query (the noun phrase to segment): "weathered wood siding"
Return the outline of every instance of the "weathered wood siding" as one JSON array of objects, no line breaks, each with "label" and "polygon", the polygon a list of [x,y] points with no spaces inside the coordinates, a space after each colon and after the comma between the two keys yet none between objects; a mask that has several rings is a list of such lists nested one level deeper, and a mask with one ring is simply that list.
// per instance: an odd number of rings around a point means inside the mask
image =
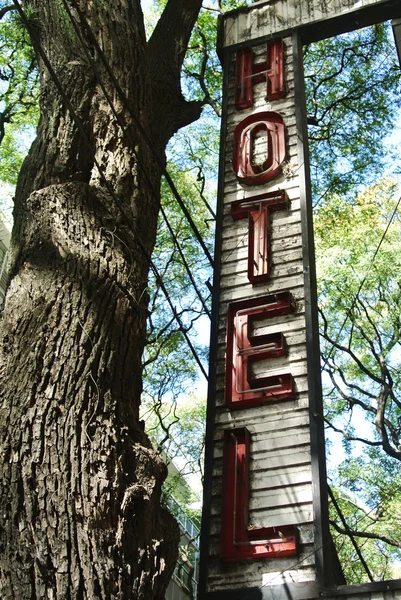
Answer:
[{"label": "weathered wood siding", "polygon": [[[212,475],[212,497],[210,527],[208,591],[264,585],[272,574],[273,584],[278,583],[277,573],[286,570],[284,581],[310,581],[315,579],[313,520],[309,409],[307,375],[302,242],[299,176],[300,163],[298,153],[291,38],[284,38],[286,98],[270,103],[266,101],[266,82],[254,86],[254,103],[251,109],[237,111],[234,105],[235,53],[231,55],[227,126],[224,142],[227,151],[224,169],[224,192],[221,200],[224,205],[221,257],[219,322],[215,400],[216,410],[214,437],[214,463]],[[288,346],[288,356],[255,363],[256,375],[291,373],[295,378],[296,392],[294,400],[231,411],[226,407],[224,399],[227,314],[228,302],[267,295],[288,290],[293,296],[296,308],[292,314],[258,322],[258,334],[278,332],[284,333]],[[293,524],[298,526],[300,537],[300,552],[298,556],[224,565],[219,557],[220,545],[222,498],[223,431],[235,427],[247,427],[251,435],[250,498],[250,526],[267,527]],[[236,125],[249,115],[262,110],[275,111],[283,117],[286,129],[286,159],[282,174],[267,184],[252,186],[242,185],[233,173],[232,158],[233,133]],[[267,283],[252,285],[247,276],[248,242],[248,219],[234,221],[231,215],[231,202],[265,192],[285,189],[290,200],[289,208],[272,213],[270,246],[272,262],[271,277]],[[262,62],[266,52],[266,43],[254,48],[255,60]]]},{"label": "weathered wood siding", "polygon": [[248,43],[261,38],[279,34],[283,32],[313,23],[318,27],[320,23],[343,15],[351,18],[352,13],[371,6],[387,5],[386,0],[334,0],[268,0],[270,1],[257,2],[248,9],[225,17],[222,45],[226,48],[235,44]]}]

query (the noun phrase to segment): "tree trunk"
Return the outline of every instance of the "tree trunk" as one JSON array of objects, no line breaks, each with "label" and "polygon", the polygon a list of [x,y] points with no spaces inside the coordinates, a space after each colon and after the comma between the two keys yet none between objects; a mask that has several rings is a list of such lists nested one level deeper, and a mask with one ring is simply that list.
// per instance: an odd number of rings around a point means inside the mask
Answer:
[{"label": "tree trunk", "polygon": [[[86,31],[72,0],[67,1],[86,41],[85,50],[77,38],[63,0],[26,0],[33,43],[37,52],[41,77],[41,115],[37,138],[25,162],[17,185],[10,280],[1,329],[0,452],[2,463],[0,562],[0,595],[5,599],[162,599],[176,560],[179,535],[177,523],[160,504],[160,491],[167,469],[151,447],[139,419],[141,384],[141,358],[146,336],[148,258],[155,242],[161,172],[165,145],[174,131],[199,116],[200,103],[185,103],[180,92],[179,75],[188,39],[200,7],[199,0],[170,0],[150,43],[146,44],[140,0],[76,0],[128,99],[130,111],[124,105],[99,58],[97,45]],[[39,53],[40,46],[47,55],[86,133],[81,133],[65,99],[61,97]],[[122,133],[99,82],[104,84],[129,135]],[[151,151],[131,116],[134,111],[158,152]],[[181,14],[171,26],[171,14]],[[90,56],[96,59],[95,71]],[[95,160],[105,175],[100,175]]]}]

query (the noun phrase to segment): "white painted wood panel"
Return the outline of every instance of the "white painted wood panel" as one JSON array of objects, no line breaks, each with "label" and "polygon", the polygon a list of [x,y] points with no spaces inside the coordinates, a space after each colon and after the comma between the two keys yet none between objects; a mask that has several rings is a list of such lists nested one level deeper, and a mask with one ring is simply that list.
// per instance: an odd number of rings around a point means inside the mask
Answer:
[{"label": "white painted wood panel", "polygon": [[[313,543],[313,527],[309,524],[305,524],[299,523],[298,528],[299,536],[301,544],[305,547],[306,553]],[[219,541],[220,526],[221,528],[220,521],[217,517],[213,517],[212,522],[212,527],[211,534],[212,542],[214,549],[214,554],[218,555],[219,544],[220,540]],[[259,562],[260,568],[263,568],[263,564]],[[292,564],[297,561],[295,556],[295,562],[293,558]]]},{"label": "white painted wood panel", "polygon": [[227,48],[238,43],[255,42],[261,38],[305,25],[315,23],[317,27],[323,21],[360,10],[363,7],[384,4],[384,0],[348,0],[320,2],[307,2],[299,0],[272,0],[253,4],[252,10],[245,10],[240,14],[229,14],[224,18],[223,47]]},{"label": "white painted wood panel", "polygon": [[[275,102],[265,102],[266,82],[253,87],[254,103],[252,108],[241,111],[235,110],[234,99],[235,55],[229,65],[231,81],[228,92],[227,132],[223,137],[226,147],[222,201],[223,207],[219,319],[217,341],[216,384],[213,394],[215,409],[213,460],[211,488],[210,562],[208,589],[213,590],[252,586],[270,572],[288,568],[294,576],[306,580],[314,578],[312,543],[313,531],[312,487],[306,352],[304,285],[301,226],[298,147],[293,75],[291,38],[285,38],[284,43],[286,62],[286,97]],[[295,302],[295,311],[290,314],[257,322],[253,331],[254,335],[279,332],[284,333],[288,349],[287,356],[253,363],[253,373],[256,378],[285,373],[291,373],[295,381],[295,397],[285,402],[272,401],[260,406],[231,411],[225,402],[226,336],[228,303],[289,290]],[[251,436],[249,476],[250,480],[249,520],[251,524],[263,526],[298,525],[300,533],[300,556],[273,560],[249,561],[240,565],[223,565],[219,558],[221,521],[224,430],[246,426]],[[241,183],[234,174],[232,166],[233,129],[247,116],[259,111],[275,111],[283,117],[286,129],[286,159],[282,173],[269,183],[257,186],[248,186]],[[270,279],[265,283],[252,285],[248,279],[248,219],[235,221],[231,216],[231,203],[265,192],[285,190],[290,200],[288,210],[272,212],[270,246],[272,267]],[[247,13],[239,16],[235,24],[235,35],[252,26],[254,16]],[[255,62],[262,62],[266,52],[266,44],[253,48]],[[291,568],[299,561],[305,564],[295,569]],[[283,15],[286,19],[287,12],[283,4]]]},{"label": "white painted wood panel", "polygon": [[[225,571],[231,571],[231,577],[238,582],[243,577],[248,580],[254,573],[256,563],[257,567],[257,571],[260,577],[262,573],[268,573],[272,571],[283,570],[292,570],[295,568],[309,567],[314,564],[311,556],[313,550],[311,545],[304,545],[304,551],[297,556],[289,557],[284,557],[277,560],[263,561],[244,562],[240,570],[237,565],[225,564]],[[211,563],[210,575],[218,576],[219,571],[218,560],[214,563]],[[215,550],[217,556],[219,546],[216,543]],[[219,590],[224,588],[219,586]]]},{"label": "white painted wood panel", "polygon": [[[267,476],[271,491],[277,488],[283,488],[287,486],[305,483],[311,484],[311,471],[303,465],[299,466],[291,466],[286,468],[276,469],[268,473]],[[252,488],[255,492],[259,487],[263,485],[263,481],[260,477],[256,477],[256,472],[252,479]]]},{"label": "white painted wood panel", "polygon": [[[271,408],[270,411],[266,411],[265,417],[263,421],[260,420],[260,415],[250,410],[249,415],[235,414],[235,423],[237,427],[247,426],[251,433],[257,434],[264,432],[286,430],[309,425],[309,416],[308,411],[302,410],[296,410],[292,407],[288,407],[285,403],[278,403],[276,406]],[[234,425],[234,418],[232,414],[228,412],[219,415],[216,422],[224,428]]]},{"label": "white painted wood panel", "polygon": [[[265,454],[260,457],[259,453],[253,458],[252,465],[252,470],[265,470],[280,468],[290,467],[295,465],[308,464],[310,463],[310,451],[309,444],[299,445],[294,448],[281,448],[271,451],[268,456],[268,463]],[[216,444],[215,447],[214,456],[216,463],[213,473],[214,476],[221,476],[223,466],[222,462],[223,454],[223,448]],[[220,457],[221,461],[217,462]]]}]

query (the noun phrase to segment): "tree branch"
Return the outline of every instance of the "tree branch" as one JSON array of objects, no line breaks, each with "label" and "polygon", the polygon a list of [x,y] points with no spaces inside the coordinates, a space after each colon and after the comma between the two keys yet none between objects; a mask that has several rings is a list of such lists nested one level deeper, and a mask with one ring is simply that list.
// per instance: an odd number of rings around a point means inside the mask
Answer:
[{"label": "tree branch", "polygon": [[17,8],[13,5],[10,5],[5,7],[0,10],[0,20],[9,12],[14,10]]},{"label": "tree branch", "polygon": [[401,461],[401,452],[393,448],[390,444],[387,432],[384,421],[385,421],[385,412],[387,400],[389,396],[388,390],[386,386],[382,386],[382,387],[378,401],[378,406],[375,421],[375,425],[378,432],[382,440],[383,444],[383,448],[388,455]]},{"label": "tree branch", "polygon": [[[354,405],[358,405],[364,410],[371,413],[374,417],[376,423],[378,409],[368,404],[367,404],[357,397],[348,395],[336,382],[334,374],[334,369],[328,365],[326,365],[326,371],[328,374],[336,392],[347,402],[348,406],[352,409]],[[383,415],[380,418],[381,427],[385,430],[387,443],[386,447],[384,444],[383,435],[379,432],[382,442],[379,443],[387,453],[387,448],[391,448],[389,454],[399,460],[401,459],[393,454],[394,450],[390,446],[388,441],[387,430],[389,431],[392,440],[395,446],[398,446],[398,437],[397,432],[392,423]],[[343,373],[340,367],[335,367],[336,370],[344,384],[348,387],[354,388],[362,394],[366,395],[376,401],[376,397],[362,389],[347,382]],[[365,441],[371,445],[379,445],[372,442]],[[334,428],[332,424],[328,422],[328,424]],[[354,441],[364,441],[360,439],[356,440]],[[338,432],[343,433],[338,428]],[[379,399],[377,401],[379,404]]]},{"label": "tree branch", "polygon": [[153,75],[151,81],[153,92],[153,104],[151,122],[154,136],[163,148],[173,134],[180,128],[191,123],[199,118],[204,103],[199,101],[186,102],[181,91],[181,72],[190,37],[201,7],[202,0],[169,0],[147,44],[149,67],[150,71]]},{"label": "tree branch", "polygon": [[342,434],[345,439],[349,441],[358,441],[371,446],[382,446],[382,442],[380,441],[375,442],[362,438],[351,436],[348,434],[343,430],[336,427],[325,417],[324,416],[324,420],[327,425],[336,432]]},{"label": "tree branch", "polygon": [[[179,83],[183,63],[191,34],[200,10],[202,4],[202,0],[168,0],[167,4],[156,26],[148,43],[148,50],[154,67],[161,63],[168,63],[170,70],[170,75],[176,79],[175,83]],[[157,69],[152,72],[156,73]]]},{"label": "tree branch", "polygon": [[[373,400],[376,400],[377,395],[373,394],[354,383],[350,383],[346,380],[345,376],[341,367],[337,366],[334,359],[332,365],[326,362],[325,370],[329,375],[333,384],[337,390],[341,390],[334,378],[334,372],[337,372],[345,385],[352,390],[354,390],[363,396],[365,396]],[[360,404],[366,410],[371,410],[375,413],[375,410],[361,401]],[[344,394],[343,398],[349,400],[351,406],[355,398]]]},{"label": "tree branch", "polygon": [[372,380],[381,385],[385,385],[386,381],[381,378],[377,376],[362,363],[362,362],[350,348],[347,348],[339,343],[337,340],[332,339],[328,332],[328,323],[323,313],[319,308],[319,313],[321,314],[324,324],[324,330],[322,334],[325,339],[336,349],[349,355],[363,373],[372,379]]},{"label": "tree branch", "polygon": [[401,548],[401,543],[391,539],[386,536],[380,535],[375,533],[365,532],[358,531],[349,529],[350,530],[346,530],[342,528],[334,521],[330,520],[330,524],[335,528],[337,532],[347,536],[351,535],[357,537],[380,540],[388,544],[396,547]]},{"label": "tree branch", "polygon": [[208,58],[207,43],[206,37],[198,26],[198,32],[202,41],[202,46],[201,44],[200,49],[203,55],[202,58],[202,63],[200,73],[196,73],[188,71],[186,73],[197,80],[205,96],[203,102],[210,105],[213,109],[218,117],[221,117],[221,110],[220,108],[211,96],[209,91],[207,87],[205,78]]}]

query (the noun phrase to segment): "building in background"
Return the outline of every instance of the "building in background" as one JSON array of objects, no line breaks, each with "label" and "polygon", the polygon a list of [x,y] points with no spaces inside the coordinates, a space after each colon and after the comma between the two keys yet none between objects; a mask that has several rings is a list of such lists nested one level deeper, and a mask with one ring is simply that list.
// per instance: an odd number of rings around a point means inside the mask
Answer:
[{"label": "building in background", "polygon": [[179,525],[181,534],[180,543],[180,552],[174,572],[166,593],[165,600],[195,600],[197,597],[197,585],[199,573],[199,530],[195,524],[187,515],[185,511],[172,495],[167,500],[168,507],[175,517]]},{"label": "building in background", "polygon": [[[168,469],[168,475],[164,487],[164,499],[170,511],[176,519],[180,529],[179,555],[172,578],[166,592],[165,600],[197,600],[199,568],[199,548],[200,530],[195,522],[198,511],[200,520],[200,509],[193,509],[194,494],[192,487],[186,479],[179,467],[179,460],[172,459],[166,454],[162,454]],[[152,440],[157,445],[156,440]]]}]

